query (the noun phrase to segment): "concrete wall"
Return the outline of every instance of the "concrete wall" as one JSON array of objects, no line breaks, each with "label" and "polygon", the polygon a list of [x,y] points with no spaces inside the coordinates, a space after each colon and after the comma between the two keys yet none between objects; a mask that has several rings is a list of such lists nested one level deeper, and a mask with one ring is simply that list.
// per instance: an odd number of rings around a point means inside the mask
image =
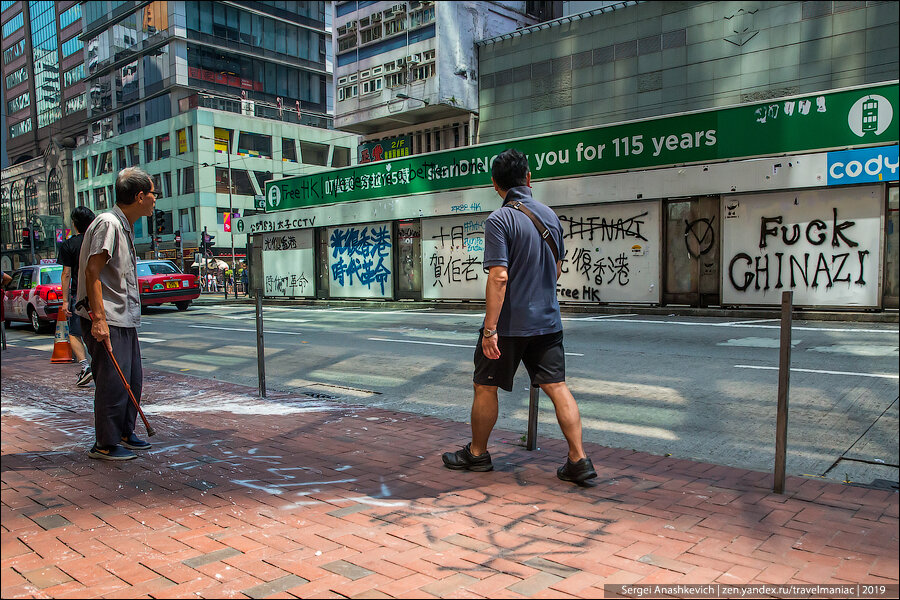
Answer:
[{"label": "concrete wall", "polygon": [[900,2],[842,2],[818,1],[810,2],[645,2],[479,46],[480,143],[647,117],[898,79],[900,68],[898,36],[900,21]]}]

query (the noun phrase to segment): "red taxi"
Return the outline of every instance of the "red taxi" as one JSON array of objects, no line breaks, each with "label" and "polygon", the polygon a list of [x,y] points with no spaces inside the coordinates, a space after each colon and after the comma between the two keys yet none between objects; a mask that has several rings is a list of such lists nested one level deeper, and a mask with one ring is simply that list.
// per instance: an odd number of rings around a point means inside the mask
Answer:
[{"label": "red taxi", "polygon": [[142,307],[149,306],[157,306],[169,302],[174,303],[180,312],[186,310],[194,299],[199,298],[200,290],[197,275],[182,273],[173,262],[166,260],[141,260],[136,263],[141,303]]},{"label": "red taxi", "polygon": [[56,322],[58,312],[62,304],[61,276],[64,266],[57,264],[41,264],[21,267],[12,274],[12,279],[6,287],[3,302],[3,317],[7,328],[13,321],[30,323],[31,327],[36,333]]}]

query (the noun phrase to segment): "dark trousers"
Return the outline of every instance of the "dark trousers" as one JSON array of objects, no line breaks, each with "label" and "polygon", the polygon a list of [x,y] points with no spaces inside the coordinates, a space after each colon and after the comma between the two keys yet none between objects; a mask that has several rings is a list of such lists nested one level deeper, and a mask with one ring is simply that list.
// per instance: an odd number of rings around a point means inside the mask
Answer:
[{"label": "dark trousers", "polygon": [[[96,444],[100,446],[109,446],[120,443],[122,437],[128,437],[135,429],[137,411],[104,345],[97,341],[91,333],[91,321],[82,318],[83,339],[91,355],[91,366],[95,387],[94,407]],[[140,347],[136,328],[126,328],[109,326],[110,339],[114,356],[131,388],[136,400],[140,403],[142,388],[142,368]]]}]

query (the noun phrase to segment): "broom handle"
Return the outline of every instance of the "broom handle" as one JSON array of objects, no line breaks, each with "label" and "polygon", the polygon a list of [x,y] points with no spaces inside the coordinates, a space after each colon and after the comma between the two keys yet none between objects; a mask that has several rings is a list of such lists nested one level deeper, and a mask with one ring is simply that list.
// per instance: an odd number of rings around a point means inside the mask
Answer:
[{"label": "broom handle", "polygon": [[151,426],[146,418],[129,385],[110,348],[107,345],[107,351],[127,391],[131,400],[136,408],[141,417],[149,436],[151,437],[155,435],[155,431]]}]

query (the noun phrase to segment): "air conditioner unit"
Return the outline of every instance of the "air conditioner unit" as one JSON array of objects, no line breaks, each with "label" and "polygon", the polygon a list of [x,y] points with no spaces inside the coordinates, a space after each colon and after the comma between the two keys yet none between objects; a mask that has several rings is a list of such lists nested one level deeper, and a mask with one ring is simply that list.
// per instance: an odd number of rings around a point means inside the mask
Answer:
[{"label": "air conditioner unit", "polygon": [[377,22],[382,20],[382,13],[380,12],[376,12],[371,15],[371,21],[373,22]]},{"label": "air conditioner unit", "polygon": [[255,101],[249,100],[242,100],[241,102],[242,110],[242,114],[248,116],[255,116]]},{"label": "air conditioner unit", "polygon": [[404,4],[396,4],[391,9],[394,14],[402,13],[406,12],[406,5]]},{"label": "air conditioner unit", "polygon": [[411,64],[417,64],[421,62],[420,57],[420,55],[409,55],[406,57],[406,61]]},{"label": "air conditioner unit", "polygon": [[405,63],[405,59],[403,58],[398,58],[396,61],[396,66],[399,67],[403,66]]},{"label": "air conditioner unit", "polygon": [[354,21],[349,21],[345,26],[347,31],[352,31],[356,30],[357,26],[357,21],[353,20]]}]

